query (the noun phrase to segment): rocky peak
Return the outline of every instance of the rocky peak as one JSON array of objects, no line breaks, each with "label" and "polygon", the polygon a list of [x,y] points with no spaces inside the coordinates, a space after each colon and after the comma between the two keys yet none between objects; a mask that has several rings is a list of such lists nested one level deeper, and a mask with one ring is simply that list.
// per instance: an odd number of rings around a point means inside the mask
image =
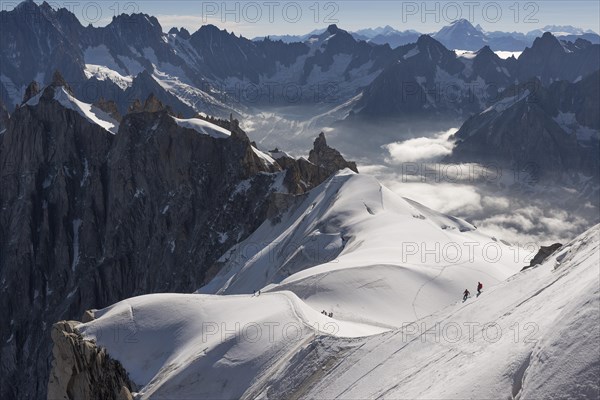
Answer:
[{"label": "rocky peak", "polygon": [[423,50],[432,49],[442,49],[447,52],[449,51],[449,50],[445,48],[442,44],[432,37],[428,35],[421,35],[416,42],[418,47]]},{"label": "rocky peak", "polygon": [[172,113],[169,107],[165,106],[152,92],[147,98],[143,104],[139,99],[135,99],[129,108],[127,113],[131,113],[152,112],[150,113],[165,111]]},{"label": "rocky peak", "polygon": [[326,169],[331,174],[336,171],[348,168],[358,173],[356,163],[346,161],[340,152],[330,147],[327,143],[324,132],[320,134],[314,143],[314,146],[309,155],[309,161],[318,166]]},{"label": "rocky peak", "polygon": [[66,91],[70,94],[74,96],[74,92],[70,86],[63,77],[59,70],[57,70],[53,72],[52,80],[49,86],[53,88],[54,89],[60,87],[64,87]]},{"label": "rocky peak", "polygon": [[179,35],[181,37],[186,40],[188,40],[191,36],[190,32],[186,29],[182,27],[180,30]]},{"label": "rocky peak", "polygon": [[[540,53],[549,53],[558,50],[564,52],[564,47],[560,42],[553,34],[549,32],[545,32],[541,37],[535,39],[533,44],[530,50]],[[527,51],[528,49],[524,50]]]},{"label": "rocky peak", "polygon": [[492,57],[496,55],[491,49],[488,45],[486,45],[478,51],[476,52],[477,56]]},{"label": "rocky peak", "polygon": [[123,14],[113,17],[112,22],[105,28],[114,33],[116,38],[136,47],[144,46],[151,47],[163,44],[162,39],[163,33],[162,28],[159,22],[155,17],[140,13],[138,14]]},{"label": "rocky peak", "polygon": [[[14,11],[25,14],[26,13],[35,13],[40,12],[40,6],[33,0],[25,0],[20,3],[14,8]],[[49,5],[45,2],[43,2],[44,7]]]},{"label": "rocky peak", "polygon": [[332,24],[328,26],[327,31],[329,33],[333,35],[339,32],[339,29],[337,25],[336,24]]},{"label": "rocky peak", "polygon": [[32,98],[39,94],[41,90],[39,85],[36,81],[32,81],[26,88],[23,100],[23,104],[30,100]]},{"label": "rocky peak", "polygon": [[191,35],[188,30],[182,27],[182,28],[173,27],[168,33],[171,34],[178,36],[185,40],[188,40],[191,36]]},{"label": "rocky peak", "polygon": [[52,80],[50,84],[43,90],[42,98],[46,100],[50,100],[54,98],[55,94],[55,90],[61,87],[69,94],[74,97],[74,93],[72,89],[57,69],[53,74]]},{"label": "rocky peak", "polygon": [[329,147],[326,141],[325,136],[322,132],[315,141],[313,151],[312,149],[308,160],[304,158],[295,159],[276,148],[270,152],[282,169],[286,171],[284,183],[289,192],[297,195],[302,194],[317,186],[334,174],[340,170],[348,168],[358,173],[356,163],[346,161],[338,151]]}]

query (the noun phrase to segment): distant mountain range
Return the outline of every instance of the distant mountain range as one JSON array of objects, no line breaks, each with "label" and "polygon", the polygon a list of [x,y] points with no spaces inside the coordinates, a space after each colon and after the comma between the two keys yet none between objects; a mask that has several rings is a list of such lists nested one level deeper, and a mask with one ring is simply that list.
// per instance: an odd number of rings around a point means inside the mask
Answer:
[{"label": "distant mountain range", "polygon": [[[134,98],[147,98],[151,93],[182,116],[191,116],[199,112],[224,117],[253,108],[289,104],[329,104],[333,107],[346,103],[348,109],[372,115],[402,116],[410,107],[402,111],[393,100],[401,87],[386,84],[386,79],[400,70],[402,82],[424,86],[472,83],[501,90],[510,84],[538,76],[544,83],[554,80],[574,80],[599,68],[598,46],[582,39],[571,42],[560,41],[549,33],[534,41],[519,59],[498,60],[489,46],[478,48],[478,53],[458,57],[444,42],[453,42],[463,30],[472,33],[473,38],[468,47],[475,49],[486,36],[466,21],[460,21],[432,36],[420,35],[411,30],[404,33],[413,36],[413,43],[392,49],[389,45],[358,40],[350,33],[332,24],[324,32],[311,34],[304,42],[290,43],[268,39],[253,41],[210,25],[203,26],[194,33],[175,28],[165,33],[156,18],[142,14],[116,16],[106,27],[82,26],[76,17],[66,9],[54,10],[49,4],[26,1],[10,11],[2,11],[0,96],[9,111],[22,101],[26,88],[33,81],[47,85],[55,70],[61,71],[77,96],[88,103],[113,99],[121,113],[126,112]],[[486,95],[476,95],[475,103],[428,108],[435,116],[445,108],[458,117],[479,111],[485,106]],[[395,34],[390,27],[360,32],[374,38]]]},{"label": "distant mountain range", "polygon": [[563,81],[556,81],[546,87],[537,79],[510,87],[488,108],[467,120],[456,134],[457,144],[449,160],[454,161],[474,161],[487,163],[508,161],[522,168],[534,165],[536,175],[552,176],[554,180],[561,174],[581,172],[588,176],[600,176],[599,146],[600,134],[600,93],[600,70],[574,83]]},{"label": "distant mountain range", "polygon": [[[580,38],[585,39],[593,43],[600,43],[600,36],[591,30],[585,30],[571,26],[560,26],[550,25],[526,33],[493,31],[487,33],[480,25],[474,26],[467,19],[459,19],[444,27],[439,32],[427,33],[450,49],[476,51],[487,45],[494,51],[508,51],[515,52],[522,51],[533,43],[536,37],[542,36],[546,31],[566,41],[574,41]],[[363,29],[350,33],[358,40],[362,40],[376,44],[388,44],[393,48],[403,45],[416,42],[417,38],[423,34],[414,30],[399,31],[388,25],[383,27]],[[268,36],[273,40],[281,40],[287,43],[303,42],[309,39],[312,35],[320,34],[325,30],[318,30],[305,35]],[[266,37],[258,37],[253,40],[262,40]]]},{"label": "distant mountain range", "polygon": [[600,69],[600,47],[580,38],[574,43],[562,42],[548,32],[535,40],[531,47],[526,49],[519,58],[500,59],[487,45],[475,53],[464,56],[458,56],[432,37],[424,35],[415,43],[396,48],[400,60],[392,63],[365,89],[353,109],[353,115],[371,120],[377,118],[414,119],[432,116],[442,116],[463,119],[486,108],[488,103],[493,102],[502,91],[516,82],[523,82],[536,77],[544,85],[557,81],[574,82]]},{"label": "distant mountain range", "polygon": [[[500,58],[489,45],[484,45],[475,52],[465,53],[452,50],[463,33],[471,38],[466,47],[476,48],[490,37],[503,38],[498,33],[489,34],[463,20],[455,23],[432,36],[420,34],[415,41],[392,49],[389,45],[357,40],[354,35],[332,24],[324,32],[313,32],[304,42],[290,43],[269,39],[252,41],[207,24],[194,33],[175,28],[165,33],[156,18],[144,14],[120,15],[104,28],[85,27],[66,9],[53,10],[46,2],[40,5],[28,0],[11,11],[2,11],[0,91],[4,108],[10,113],[16,104],[21,104],[31,82],[36,81],[42,86],[47,85],[55,70],[62,72],[76,96],[85,102],[99,106],[111,100],[117,112],[126,115],[135,99],[144,99],[152,95],[182,117],[191,117],[200,113],[228,118],[230,113],[248,115],[269,107],[293,104],[319,107],[335,115],[331,122],[343,119],[351,129],[356,121],[377,125],[382,119],[395,122],[432,121],[460,123],[484,111],[504,96],[505,89],[536,79],[544,87],[560,82],[574,85],[600,69],[600,45],[581,38],[565,41],[570,35],[590,34],[570,27],[548,27],[566,34],[558,37],[548,32],[534,39],[519,57]],[[361,35],[375,38],[395,34],[391,27],[361,31]],[[0,129],[6,119],[0,111]],[[574,90],[584,90],[580,83]],[[395,139],[388,133],[387,142]]]}]

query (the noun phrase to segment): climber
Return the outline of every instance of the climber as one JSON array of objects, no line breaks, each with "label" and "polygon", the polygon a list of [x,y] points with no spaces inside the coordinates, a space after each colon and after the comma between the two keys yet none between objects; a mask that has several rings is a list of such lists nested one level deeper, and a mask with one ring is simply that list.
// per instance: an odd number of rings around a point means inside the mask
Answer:
[{"label": "climber", "polygon": [[478,297],[481,293],[482,287],[483,289],[483,284],[480,282],[478,282],[477,289],[477,295]]},{"label": "climber", "polygon": [[466,301],[470,294],[471,293],[467,290],[469,289],[465,289],[463,298],[463,302]]}]

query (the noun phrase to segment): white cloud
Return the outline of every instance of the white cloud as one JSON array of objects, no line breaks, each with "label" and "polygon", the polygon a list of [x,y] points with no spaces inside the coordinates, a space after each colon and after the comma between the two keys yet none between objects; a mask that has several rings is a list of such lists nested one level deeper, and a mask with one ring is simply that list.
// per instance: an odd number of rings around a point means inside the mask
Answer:
[{"label": "white cloud", "polygon": [[389,155],[386,161],[395,164],[410,162],[425,161],[432,161],[451,154],[455,143],[449,139],[456,131],[456,129],[451,129],[440,133],[432,137],[424,137],[409,139],[405,141],[392,143],[384,146],[384,149],[388,151]]},{"label": "white cloud", "polygon": [[473,183],[467,180],[460,180],[455,183],[432,179],[422,182],[418,179],[406,179],[399,165],[364,165],[360,167],[361,173],[374,175],[386,186],[401,196],[409,198],[441,212],[463,218],[474,224],[483,233],[511,243],[548,245],[557,242],[565,243],[590,227],[590,222],[578,215],[576,210],[565,209],[561,202],[548,196],[521,196],[507,189],[499,190],[499,186]]}]

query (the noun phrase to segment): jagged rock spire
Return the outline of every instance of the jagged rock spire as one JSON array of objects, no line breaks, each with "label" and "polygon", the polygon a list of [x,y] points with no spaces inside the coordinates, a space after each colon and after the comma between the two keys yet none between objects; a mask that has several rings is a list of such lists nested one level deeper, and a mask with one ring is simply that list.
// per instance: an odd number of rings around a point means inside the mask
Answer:
[{"label": "jagged rock spire", "polygon": [[332,173],[338,170],[348,168],[355,172],[359,173],[355,162],[350,162],[346,161],[339,151],[338,151],[328,146],[325,135],[322,131],[314,143],[314,146],[309,155],[309,161],[318,166],[324,168]]},{"label": "jagged rock spire", "polygon": [[23,104],[30,100],[32,98],[39,94],[41,90],[39,85],[37,81],[33,81],[27,86],[23,99]]},{"label": "jagged rock spire", "polygon": [[65,88],[66,91],[72,95],[74,95],[73,91],[66,81],[62,75],[59,70],[55,70],[52,77],[52,81],[50,85],[49,86],[53,88],[61,87],[61,86]]}]

